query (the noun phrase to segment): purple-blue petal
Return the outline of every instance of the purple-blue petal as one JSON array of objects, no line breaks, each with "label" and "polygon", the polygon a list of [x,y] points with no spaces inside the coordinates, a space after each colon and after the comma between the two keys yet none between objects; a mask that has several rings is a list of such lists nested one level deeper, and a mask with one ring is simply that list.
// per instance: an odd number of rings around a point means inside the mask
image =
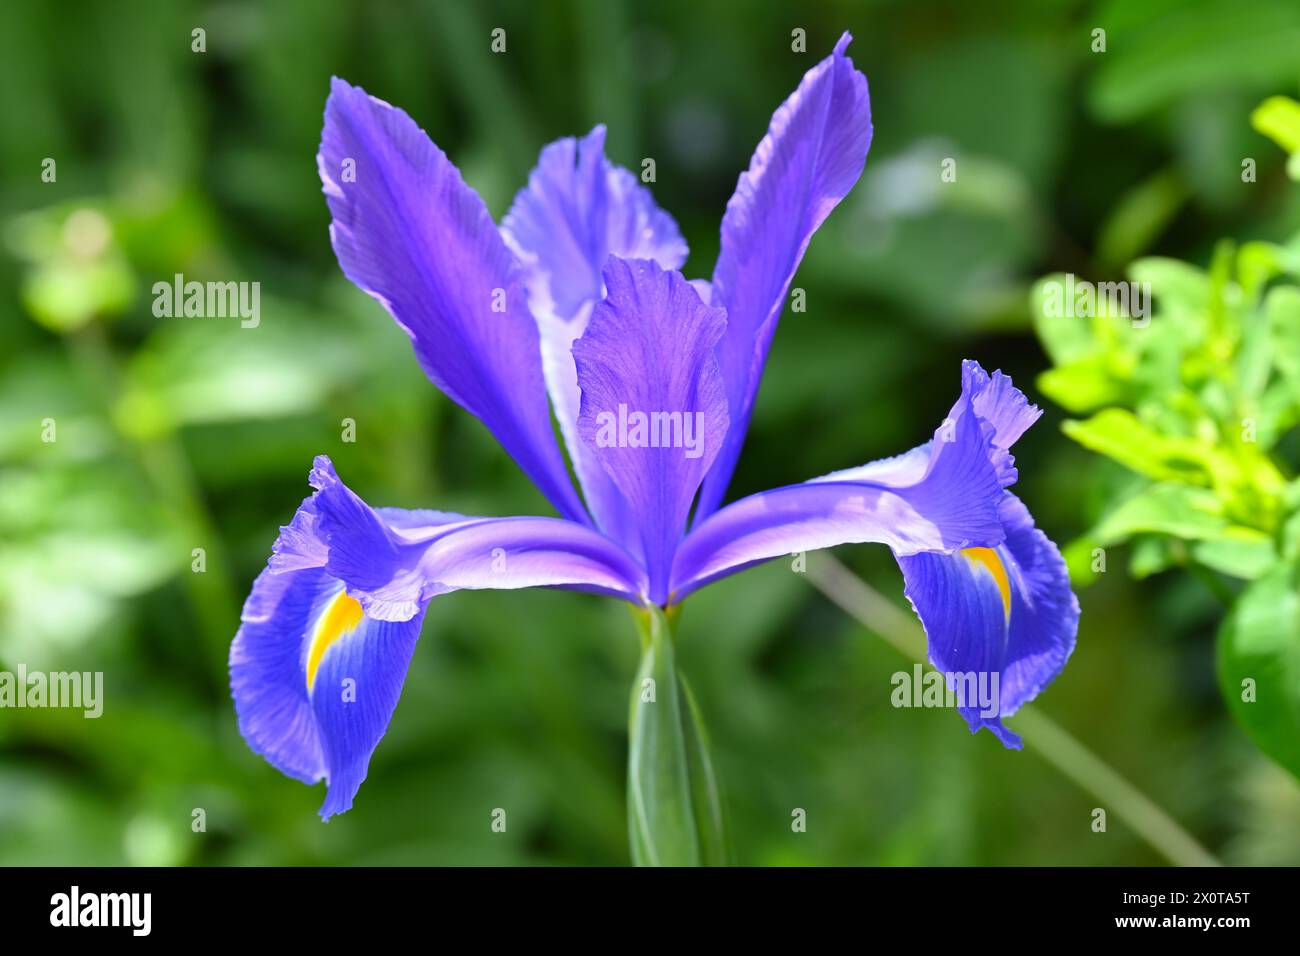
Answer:
[{"label": "purple-blue petal", "polygon": [[[373,510],[338,478],[328,458],[317,457],[310,479],[317,492],[299,509],[314,514],[312,526],[319,542],[304,550],[320,555],[329,574],[347,585],[348,593],[359,601],[368,616],[389,621],[404,621],[420,613],[431,597],[457,589],[514,589],[530,587],[561,587],[612,594],[639,604],[646,590],[645,574],[638,562],[609,537],[576,522],[546,517],[469,517],[441,512],[420,512],[400,523],[389,518],[390,510]],[[276,550],[284,549],[283,533]]]},{"label": "purple-blue petal", "polygon": [[647,588],[643,569],[624,549],[586,525],[553,517],[477,518],[443,512],[372,508],[340,480],[327,456],[316,458],[309,478],[315,490],[281,532],[267,569],[259,576],[248,599],[230,653],[231,686],[241,731],[252,749],[288,775],[310,783],[327,778],[329,789],[322,816],[348,810],[396,705],[429,599],[459,588],[561,587],[611,594],[642,604]]},{"label": "purple-blue petal", "polygon": [[[998,370],[990,375],[974,360],[964,360],[962,364],[962,386],[961,393],[937,434],[940,441],[950,434],[955,423],[969,406],[991,436],[991,458],[1003,487],[1013,484],[1018,479],[1014,461],[1008,449],[1041,415],[1040,409],[1030,403],[1024,394],[1014,386],[1011,379]],[[925,472],[934,448],[934,442],[927,442],[901,455],[829,474],[816,481],[868,480],[891,485],[912,483]]]},{"label": "purple-blue petal", "polygon": [[468,187],[447,157],[406,114],[335,77],[326,107],[318,167],[332,217],[331,235],[336,255],[346,277],[381,303],[409,335],[423,370],[446,395],[478,417],[563,515],[575,520],[587,520],[554,438],[541,363],[539,337],[514,260],[478,194]]},{"label": "purple-blue petal", "polygon": [[[994,427],[995,460],[1004,487],[1012,485],[1018,478],[1013,459],[1008,450],[1043,413],[1037,406],[1030,404],[1026,396],[1014,386],[1011,379],[996,369],[991,376],[974,360],[965,360],[962,365],[963,377],[963,396],[971,396],[975,413]],[[955,405],[950,417],[956,415],[959,408]]]},{"label": "purple-blue petal", "polygon": [[520,191],[502,225],[501,234],[522,265],[531,307],[540,331],[544,374],[557,419],[587,505],[599,528],[635,553],[640,551],[639,531],[620,492],[576,432],[580,395],[571,347],[585,330],[593,304],[605,295],[602,271],[608,256],[653,259],[665,268],[675,269],[684,262],[688,250],[673,219],[655,204],[652,194],[630,172],[609,162],[604,155],[605,128],[599,125],[580,141],[569,137],[545,146],[525,188]]},{"label": "purple-blue petal", "polygon": [[694,288],[678,273],[666,271],[651,261],[611,258],[604,272],[607,297],[596,306],[586,332],[572,348],[582,395],[578,425],[580,435],[622,493],[639,528],[652,601],[662,604],[667,598],[671,564],[699,483],[718,453],[728,427],[727,402],[714,348],[725,331],[724,313],[703,303]]},{"label": "purple-blue petal", "polygon": [[[992,674],[998,676],[999,707],[958,707],[974,730],[987,726],[1007,747],[1020,747],[1020,738],[1004,726],[1001,719],[1035,696],[1061,670],[1074,645],[1079,609],[1059,550],[1035,525],[1021,501],[1004,490],[998,501],[998,520],[1004,536],[1003,543],[972,552],[895,554],[906,579],[906,592],[928,633],[930,659],[942,672],[971,675],[988,691]],[[924,473],[948,436],[967,418],[977,419],[989,440],[989,460],[1002,488],[1014,483],[1018,475],[1009,449],[1041,414],[1000,370],[988,375],[978,363],[968,360],[962,366],[962,393],[935,439],[900,456],[825,476],[821,481],[871,480],[892,487],[907,485]],[[1002,573],[1007,589],[1005,603],[997,574]]]},{"label": "purple-blue petal", "polygon": [[1006,491],[999,509],[1006,540],[988,553],[918,554],[897,557],[906,582],[905,592],[926,629],[930,662],[945,675],[963,675],[949,682],[998,692],[980,703],[959,702],[958,709],[974,732],[987,727],[1007,747],[1019,749],[1021,739],[1002,723],[1024,703],[1034,698],[1063,668],[1075,645],[1080,606],[1071,590],[1065,564],[1056,546],[1037,528],[1023,503]]},{"label": "purple-blue petal", "polygon": [[242,611],[241,625],[233,641],[229,659],[231,687],[241,733],[251,748],[283,773],[311,784],[323,778],[327,771],[307,691],[302,645],[314,625],[319,600],[330,580],[325,572],[318,568],[277,573],[265,569],[257,578]]},{"label": "purple-blue petal", "polygon": [[347,811],[366,776],[372,754],[386,732],[397,705],[423,621],[423,612],[404,622],[377,621],[366,616],[357,627],[334,642],[319,663],[311,693],[311,702],[328,771],[329,788],[321,813],[322,818]]},{"label": "purple-blue petal", "polygon": [[722,225],[720,254],[713,277],[713,304],[727,310],[728,331],[719,350],[732,423],[726,442],[705,481],[696,513],[696,523],[706,518],[720,505],[744,440],[772,336],[794,274],[815,231],[856,182],[863,168],[873,133],[866,79],[844,53],[852,37],[845,33],[830,56],[813,67],[776,113],[727,207]]},{"label": "purple-blue petal", "polygon": [[517,195],[501,227],[502,236],[521,262],[532,306],[567,320],[575,319],[582,307],[603,297],[602,271],[608,255],[655,260],[665,269],[677,269],[684,263],[688,249],[672,217],[657,206],[651,193],[632,173],[609,162],[604,155],[605,127],[598,126],[580,140],[565,137],[544,147],[525,187]]},{"label": "purple-blue petal", "polygon": [[1012,625],[1009,632],[1002,684],[1002,699],[1006,713],[1013,713],[1024,703],[1034,698],[1063,668],[1075,646],[1080,610],[1078,600],[1071,588],[1067,568],[1058,548],[1035,524],[1026,506],[1009,491],[1003,498],[1000,514],[1006,534],[1005,549],[1017,571],[1016,587],[1012,589]]},{"label": "purple-blue petal", "polygon": [[327,780],[327,795],[320,812],[324,819],[349,809],[368,768],[370,758],[389,725],[420,629],[422,615],[405,622],[380,622],[364,616],[327,647],[309,682],[309,657],[312,641],[332,603],[342,595],[343,585],[319,567],[277,573],[267,570],[259,577],[244,608],[241,626],[232,644],[229,663],[232,694],[241,732],[252,749],[285,774],[308,783]]},{"label": "purple-blue petal", "polygon": [[1003,538],[997,508],[1002,491],[993,461],[992,428],[974,414],[968,397],[963,414],[939,427],[933,447],[937,449],[907,481],[867,480],[850,472],[753,495],[725,507],[692,529],[677,553],[672,576],[673,600],[678,600],[707,583],[766,559],[847,543],[880,542],[903,554],[925,551],[950,551],[975,545],[997,544]]}]

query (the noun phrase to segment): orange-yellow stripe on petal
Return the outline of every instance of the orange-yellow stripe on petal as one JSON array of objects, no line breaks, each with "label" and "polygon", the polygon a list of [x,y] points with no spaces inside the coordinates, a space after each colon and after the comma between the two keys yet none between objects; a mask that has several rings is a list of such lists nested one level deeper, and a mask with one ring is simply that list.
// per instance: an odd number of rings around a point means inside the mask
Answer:
[{"label": "orange-yellow stripe on petal", "polygon": [[999,556],[995,550],[981,547],[963,549],[961,553],[974,563],[983,566],[992,576],[998,587],[1001,596],[1004,609],[1004,614],[1009,620],[1011,600],[1009,580],[1004,566]]},{"label": "orange-yellow stripe on petal", "polygon": [[325,652],[335,641],[354,630],[360,623],[364,615],[361,605],[344,591],[340,591],[336,597],[326,606],[319,619],[310,644],[306,668],[306,674],[308,690],[312,689],[319,666]]}]

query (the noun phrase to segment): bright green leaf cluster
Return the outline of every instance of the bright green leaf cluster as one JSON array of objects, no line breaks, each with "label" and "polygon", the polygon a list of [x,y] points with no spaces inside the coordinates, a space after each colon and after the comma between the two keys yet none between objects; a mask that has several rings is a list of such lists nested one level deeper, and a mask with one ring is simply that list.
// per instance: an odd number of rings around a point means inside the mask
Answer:
[{"label": "bright green leaf cluster", "polygon": [[[1035,286],[1033,301],[1034,325],[1053,366],[1038,379],[1039,390],[1078,418],[1064,422],[1063,431],[1079,444],[1123,466],[1131,478],[1090,531],[1065,550],[1072,577],[1082,585],[1106,569],[1106,548],[1131,542],[1130,571],[1138,578],[1174,567],[1248,582],[1242,589],[1220,581],[1215,584],[1232,606],[1219,637],[1219,682],[1230,709],[1262,750],[1300,777],[1300,489],[1286,451],[1289,435],[1300,422],[1300,235],[1285,244],[1220,242],[1206,271],[1173,259],[1147,258],[1130,264],[1127,283],[1090,283],[1073,276],[1051,275]],[[1276,96],[1254,111],[1253,124],[1292,153],[1291,176],[1300,172],[1300,103]]]},{"label": "bright green leaf cluster", "polygon": [[[1290,513],[1294,482],[1275,452],[1277,444],[1300,420],[1300,239],[1285,246],[1259,242],[1220,245],[1208,272],[1175,260],[1152,258],[1136,261],[1128,271],[1136,301],[1149,292],[1150,314],[1140,318],[1101,295],[1087,310],[1059,309],[1060,290],[1076,283],[1071,277],[1050,276],[1038,284],[1034,297],[1036,329],[1054,366],[1038,378],[1039,389],[1068,411],[1086,417],[1064,423],[1065,433],[1088,449],[1108,457],[1141,478],[1130,495],[1116,502],[1090,534],[1070,548],[1071,575],[1082,584],[1098,572],[1093,550],[1155,535],[1171,559],[1133,569],[1149,573],[1171,564],[1179,555],[1238,578],[1255,579],[1284,557],[1281,532]],[[1174,540],[1188,544],[1192,550],[1167,549]]]}]

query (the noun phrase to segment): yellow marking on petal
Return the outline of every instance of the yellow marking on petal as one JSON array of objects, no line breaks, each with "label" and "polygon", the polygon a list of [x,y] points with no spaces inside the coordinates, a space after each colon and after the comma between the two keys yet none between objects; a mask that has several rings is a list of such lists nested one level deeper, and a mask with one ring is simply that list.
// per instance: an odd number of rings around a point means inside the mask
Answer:
[{"label": "yellow marking on petal", "polygon": [[963,549],[961,553],[971,561],[984,567],[993,577],[998,587],[1001,596],[1004,609],[1004,614],[1009,620],[1011,600],[1009,580],[1004,566],[999,556],[995,550],[981,547]]},{"label": "yellow marking on petal", "polygon": [[364,615],[361,605],[344,591],[340,591],[336,597],[326,606],[319,619],[310,644],[306,668],[308,691],[312,689],[319,666],[325,652],[335,641],[354,630],[360,623]]}]

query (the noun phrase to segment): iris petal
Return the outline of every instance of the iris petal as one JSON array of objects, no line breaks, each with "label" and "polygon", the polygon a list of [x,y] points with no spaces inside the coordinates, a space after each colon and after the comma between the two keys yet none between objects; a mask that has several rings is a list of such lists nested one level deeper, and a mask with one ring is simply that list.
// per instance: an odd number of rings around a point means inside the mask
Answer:
[{"label": "iris petal", "polygon": [[[1005,490],[998,501],[998,519],[1005,539],[995,547],[967,549],[954,553],[911,553],[894,549],[906,582],[905,592],[927,631],[930,660],[941,672],[982,676],[986,686],[998,675],[998,707],[958,707],[974,731],[986,726],[1008,747],[1020,747],[1020,738],[1004,726],[1001,720],[1033,697],[1061,671],[1074,645],[1080,611],[1058,549],[1035,525],[1021,501]],[[966,360],[962,368],[962,393],[945,423],[950,430],[972,411],[990,436],[990,461],[1003,488],[1015,482],[1017,474],[1010,447],[1041,414],[1000,370],[989,375],[977,362]],[[818,481],[874,481],[893,487],[908,485],[928,468],[937,448],[943,448],[937,439],[896,457],[828,475]]]},{"label": "iris petal", "polygon": [[324,758],[309,701],[304,660],[304,640],[314,626],[318,608],[328,576],[320,569],[279,573],[267,569],[257,579],[243,609],[240,627],[232,644],[229,661],[231,686],[241,732],[251,748],[283,773],[312,784],[325,776]]},{"label": "iris petal", "polygon": [[604,155],[605,127],[599,124],[585,138],[563,138],[544,147],[527,185],[517,195],[501,227],[502,236],[521,262],[532,305],[565,320],[573,320],[584,306],[603,297],[602,270],[609,255],[656,260],[665,269],[678,269],[685,261],[688,249],[672,217],[657,206],[651,193],[630,171],[609,162]]},{"label": "iris petal", "polygon": [[405,113],[336,78],[326,108],[318,166],[332,217],[331,236],[340,267],[352,282],[383,304],[410,337],[423,371],[447,396],[479,418],[563,516],[587,521],[554,437],[541,364],[539,337],[514,260],[479,195],[467,186],[446,156]]},{"label": "iris petal", "polygon": [[[1027,399],[999,369],[989,375],[975,360],[965,360],[962,364],[962,391],[944,423],[949,432],[968,404],[991,432],[992,458],[1002,487],[1011,486],[1017,479],[1017,472],[1009,448],[1041,416],[1041,410]],[[822,481],[869,480],[891,485],[911,483],[926,471],[934,447],[931,441],[899,456],[832,473],[817,480]]]},{"label": "iris petal", "polygon": [[323,818],[348,810],[367,773],[370,759],[387,729],[397,705],[423,621],[423,613],[405,622],[388,622],[365,618],[331,644],[322,658],[311,689],[311,702],[328,771],[329,787],[321,813]]},{"label": "iris petal", "polygon": [[725,308],[728,318],[727,333],[719,352],[733,426],[725,445],[703,485],[695,521],[706,519],[720,505],[744,440],[767,353],[789,286],[813,234],[856,182],[864,166],[873,133],[866,79],[844,53],[852,37],[845,33],[830,56],[813,67],[776,113],[727,207],[721,230],[721,249],[713,278],[713,304]]},{"label": "iris petal", "polygon": [[677,554],[673,575],[673,600],[678,600],[705,583],[774,557],[846,543],[886,543],[898,553],[957,550],[965,547],[996,545],[1003,539],[997,511],[1001,488],[993,461],[992,426],[975,415],[969,396],[964,409],[953,423],[939,426],[933,446],[937,449],[919,469],[910,469],[907,481],[872,480],[852,471],[751,496],[726,506],[691,531]]},{"label": "iris petal", "polygon": [[[342,584],[319,567],[276,573],[268,569],[256,581],[230,652],[231,686],[240,729],[251,748],[282,772],[308,783],[328,780],[327,796],[320,815],[324,818],[347,810],[366,775],[371,756],[389,725],[422,623],[422,614],[406,622],[381,622],[350,611]],[[346,613],[343,621],[338,618],[340,605]]]},{"label": "iris petal", "polygon": [[475,518],[446,512],[372,508],[339,480],[328,457],[317,457],[309,478],[315,490],[281,531],[268,566],[255,582],[230,652],[231,687],[242,732],[250,747],[287,775],[311,783],[326,778],[330,784],[322,816],[348,810],[395,708],[429,599],[459,588],[562,587],[613,594],[634,602],[644,601],[645,577],[636,561],[615,543],[583,524],[554,518]]},{"label": "iris petal", "polygon": [[[1061,671],[1074,645],[1080,609],[1058,549],[1034,524],[1022,502],[1005,490],[998,502],[998,519],[1005,539],[996,547],[967,549],[954,554],[894,552],[904,574],[907,595],[927,631],[930,661],[944,673],[974,675],[989,687],[993,675],[998,676],[998,707],[962,706],[958,708],[974,730],[987,726],[1007,747],[1020,747],[1020,738],[1004,726],[1001,720],[1033,697]],[[966,360],[962,368],[962,393],[946,421],[949,428],[971,410],[990,435],[990,460],[1004,489],[1018,478],[1010,447],[1041,414],[1000,370],[989,375],[977,362]],[[893,487],[907,485],[926,470],[939,445],[937,439],[896,457],[829,475],[819,481],[867,480]]]},{"label": "iris petal", "polygon": [[273,562],[301,566],[310,559],[346,585],[349,593],[360,602],[368,617],[390,621],[405,621],[418,614],[432,597],[456,589],[514,589],[530,587],[559,587],[607,593],[640,603],[645,591],[645,575],[639,564],[615,542],[583,524],[550,517],[471,517],[441,512],[423,512],[424,521],[394,522],[389,511],[372,509],[339,479],[327,457],[317,457],[310,477],[317,494],[305,501],[293,523],[281,533]]},{"label": "iris petal", "polygon": [[[1010,378],[997,369],[990,375],[976,362],[967,359],[963,363],[963,394],[972,396],[975,413],[994,427],[995,460],[1004,488],[1017,480],[1017,473],[1009,449],[1042,414],[1038,407],[1029,403],[1024,394],[1015,388]],[[956,415],[956,406],[950,415]]]},{"label": "iris petal", "polygon": [[500,229],[503,237],[522,265],[531,307],[540,331],[544,374],[557,419],[588,506],[599,528],[635,552],[641,547],[637,529],[622,495],[577,433],[580,394],[571,347],[586,329],[593,304],[605,295],[602,270],[609,256],[652,259],[665,269],[677,269],[686,260],[687,248],[673,219],[655,204],[652,194],[630,172],[609,162],[604,155],[605,128],[599,125],[581,140],[566,138],[544,147],[527,186],[519,192]]},{"label": "iris petal", "polygon": [[586,333],[572,348],[582,392],[579,434],[625,497],[640,532],[653,602],[666,601],[672,560],[700,481],[719,451],[728,427],[726,400],[714,348],[725,329],[725,314],[704,304],[693,287],[678,273],[665,271],[649,260],[626,261],[611,257],[605,271],[606,298],[596,306]]},{"label": "iris petal", "polygon": [[981,703],[957,707],[974,732],[985,726],[1008,747],[1019,748],[1022,741],[1001,722],[1034,697],[1062,670],[1075,644],[1080,607],[1070,587],[1065,564],[1054,544],[1037,528],[1024,505],[1011,492],[1005,492],[999,511],[1006,535],[1004,543],[986,554],[919,554],[897,557],[906,582],[906,594],[926,629],[930,662],[939,670],[949,675],[974,675],[984,687],[998,690],[991,707]]}]

